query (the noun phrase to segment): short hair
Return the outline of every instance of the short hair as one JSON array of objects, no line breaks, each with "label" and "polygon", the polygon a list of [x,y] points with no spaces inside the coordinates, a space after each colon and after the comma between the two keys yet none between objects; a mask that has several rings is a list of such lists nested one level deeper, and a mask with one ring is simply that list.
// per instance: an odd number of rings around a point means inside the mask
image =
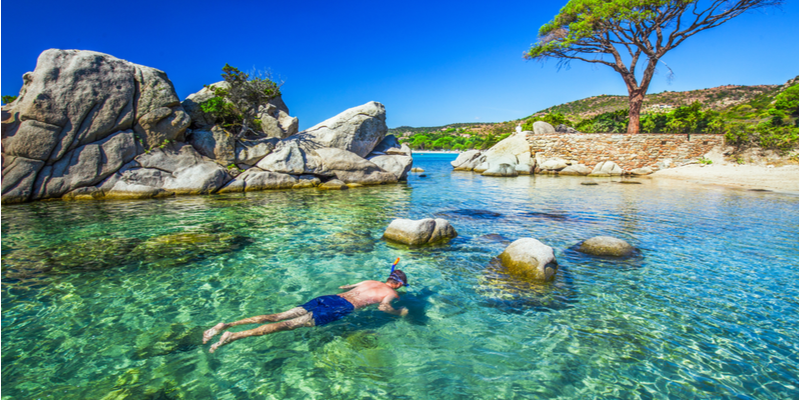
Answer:
[{"label": "short hair", "polygon": [[408,285],[406,274],[401,270],[396,270],[392,272],[387,280],[390,279],[398,281],[404,285]]}]

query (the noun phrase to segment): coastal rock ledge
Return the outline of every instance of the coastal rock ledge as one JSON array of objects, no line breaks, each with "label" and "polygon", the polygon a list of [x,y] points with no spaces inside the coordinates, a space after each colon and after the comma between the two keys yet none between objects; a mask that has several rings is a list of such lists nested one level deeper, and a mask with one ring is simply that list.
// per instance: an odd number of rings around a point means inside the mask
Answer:
[{"label": "coastal rock ledge", "polygon": [[[410,149],[387,132],[385,107],[374,101],[347,110],[307,130],[298,132],[298,119],[290,116],[288,108],[279,95],[261,104],[250,105],[259,113],[260,127],[233,133],[200,105],[214,97],[211,91],[203,89],[181,102],[165,72],[92,51],[49,49],[39,56],[34,71],[23,74],[23,85],[16,100],[2,107],[2,204],[48,199],[134,199],[181,195],[260,190],[314,188],[332,180],[335,187],[339,180],[351,187],[397,183],[405,180],[413,162]],[[225,86],[224,81],[211,86]]]}]

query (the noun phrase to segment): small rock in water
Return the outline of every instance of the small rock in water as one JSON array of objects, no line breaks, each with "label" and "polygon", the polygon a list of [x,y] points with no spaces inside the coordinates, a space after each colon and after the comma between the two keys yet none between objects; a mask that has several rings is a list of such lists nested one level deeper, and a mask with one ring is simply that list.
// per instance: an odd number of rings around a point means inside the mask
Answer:
[{"label": "small rock in water", "polygon": [[598,183],[594,182],[581,182],[581,185],[598,185]]},{"label": "small rock in water", "polygon": [[620,181],[617,183],[626,184],[641,184],[641,182],[635,181],[631,181],[627,180],[629,181]]},{"label": "small rock in water", "polygon": [[421,174],[420,173],[419,177],[423,178],[428,176],[425,174]]},{"label": "small rock in water", "polygon": [[578,251],[592,255],[601,256],[624,257],[630,256],[635,252],[635,248],[623,240],[614,237],[606,236],[598,236],[586,240],[580,244]]},{"label": "small rock in water", "polygon": [[424,169],[417,167],[415,167],[411,169],[411,172],[425,172],[425,170]]},{"label": "small rock in water", "polygon": [[389,240],[410,245],[422,245],[445,241],[448,241],[458,235],[456,231],[448,221],[440,218],[435,219],[429,218],[420,220],[400,219],[393,220],[387,228],[383,237]]},{"label": "small rock in water", "polygon": [[344,190],[348,189],[348,185],[341,181],[337,179],[333,179],[318,186],[317,185],[317,189],[322,190]]},{"label": "small rock in water", "polygon": [[555,259],[552,247],[548,246],[533,238],[523,238],[517,240],[507,247],[499,257],[502,264],[513,275],[534,280],[547,282],[553,280],[558,269],[558,264]]}]

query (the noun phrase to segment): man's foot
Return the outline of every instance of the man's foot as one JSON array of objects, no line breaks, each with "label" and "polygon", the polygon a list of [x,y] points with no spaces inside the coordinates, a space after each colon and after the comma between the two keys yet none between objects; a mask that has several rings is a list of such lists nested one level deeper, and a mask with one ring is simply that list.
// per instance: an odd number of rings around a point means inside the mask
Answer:
[{"label": "man's foot", "polygon": [[212,345],[209,351],[210,353],[214,353],[217,348],[229,342],[232,335],[232,333],[230,332],[225,332],[222,336],[220,340],[216,343]]},{"label": "man's foot", "polygon": [[212,328],[208,330],[205,331],[203,335],[203,344],[206,344],[208,341],[225,328],[225,323],[219,323]]}]

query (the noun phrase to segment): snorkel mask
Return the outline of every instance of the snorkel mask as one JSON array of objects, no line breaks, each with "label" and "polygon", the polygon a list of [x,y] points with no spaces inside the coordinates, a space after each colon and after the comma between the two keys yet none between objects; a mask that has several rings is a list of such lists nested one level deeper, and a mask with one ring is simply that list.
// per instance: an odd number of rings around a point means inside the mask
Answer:
[{"label": "snorkel mask", "polygon": [[403,286],[406,287],[411,286],[407,283],[404,283],[402,279],[395,273],[395,269],[400,260],[399,256],[392,265],[391,268],[390,274],[388,278],[389,279],[393,280],[399,283]]}]

